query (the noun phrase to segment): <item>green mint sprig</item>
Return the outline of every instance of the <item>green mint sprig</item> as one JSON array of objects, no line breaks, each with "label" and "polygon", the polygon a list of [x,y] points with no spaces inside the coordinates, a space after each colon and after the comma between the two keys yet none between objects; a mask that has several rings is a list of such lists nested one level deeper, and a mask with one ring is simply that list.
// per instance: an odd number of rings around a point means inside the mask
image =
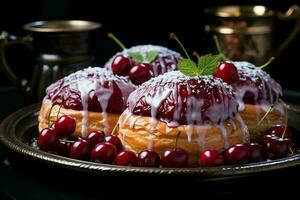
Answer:
[{"label": "green mint sprig", "polygon": [[147,52],[145,56],[144,56],[141,54],[137,52],[130,52],[129,50],[128,55],[131,57],[136,61],[139,62],[149,62],[149,63],[153,61],[157,56],[160,53],[157,51],[151,51]]},{"label": "green mint sprig", "polygon": [[211,75],[216,69],[219,63],[222,59],[222,55],[218,54],[219,55],[213,55],[209,54],[201,56],[197,55],[198,61],[197,65],[193,60],[192,60],[185,49],[183,45],[178,38],[173,32],[170,36],[171,38],[176,40],[183,50],[186,55],[187,58],[181,60],[178,64],[179,71],[185,75],[195,77],[193,76],[207,75]]}]

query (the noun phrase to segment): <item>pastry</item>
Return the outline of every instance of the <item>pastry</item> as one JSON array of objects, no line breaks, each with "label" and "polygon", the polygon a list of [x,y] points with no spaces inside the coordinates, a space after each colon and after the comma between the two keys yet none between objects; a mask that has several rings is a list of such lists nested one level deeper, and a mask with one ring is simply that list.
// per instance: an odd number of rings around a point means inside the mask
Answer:
[{"label": "pastry", "polygon": [[73,135],[85,138],[90,131],[103,131],[107,134],[110,133],[118,120],[120,113],[122,113],[126,106],[126,102],[129,95],[135,88],[135,87],[127,78],[114,75],[109,71],[105,69],[97,67],[90,67],[69,75],[59,80],[48,87],[46,91],[46,95],[43,101],[39,114],[39,131],[50,126],[61,116],[66,115],[72,117],[76,122],[76,129]]},{"label": "pastry", "polygon": [[105,64],[105,68],[113,71],[113,73],[122,76],[128,76],[134,84],[139,85],[153,77],[155,77],[166,72],[176,70],[178,61],[182,59],[181,55],[176,52],[160,46],[154,45],[139,45],[124,50],[120,52],[115,55]]},{"label": "pastry", "polygon": [[146,149],[151,150],[161,154],[166,150],[174,147],[176,138],[178,136],[177,146],[188,152],[189,156],[189,165],[196,165],[198,162],[199,153],[207,149],[214,149],[221,152],[230,146],[237,143],[244,143],[249,140],[247,129],[238,113],[238,104],[231,87],[221,80],[208,75],[191,77],[185,75],[178,71],[172,71],[164,74],[150,80],[143,84],[137,89],[131,93],[128,99],[128,108],[120,115],[118,136],[123,142],[125,149],[138,153]]},{"label": "pastry", "polygon": [[239,113],[249,130],[251,139],[255,141],[260,139],[266,130],[277,124],[287,126],[287,111],[285,103],[280,98],[282,95],[282,91],[281,86],[259,67],[257,67],[248,62],[235,62],[225,61],[225,62],[220,63],[213,77],[219,77],[232,86],[236,94],[239,105]]}]

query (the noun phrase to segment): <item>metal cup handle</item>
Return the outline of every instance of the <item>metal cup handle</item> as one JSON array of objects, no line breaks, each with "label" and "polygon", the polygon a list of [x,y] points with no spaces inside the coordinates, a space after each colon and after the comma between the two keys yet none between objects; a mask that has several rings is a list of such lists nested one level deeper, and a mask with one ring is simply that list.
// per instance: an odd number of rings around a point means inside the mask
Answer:
[{"label": "metal cup handle", "polygon": [[286,13],[277,12],[277,17],[281,20],[286,20],[284,21],[291,20],[296,20],[295,23],[294,27],[290,34],[288,36],[280,45],[277,49],[275,53],[275,57],[279,57],[287,48],[292,41],[296,38],[300,30],[300,7],[296,5],[292,5],[286,12]]},{"label": "metal cup handle", "polygon": [[7,32],[3,31],[0,35],[0,67],[5,76],[7,77],[9,81],[24,92],[27,93],[30,89],[28,85],[28,80],[24,79],[18,77],[9,65],[8,65],[6,57],[6,49],[8,46],[18,44],[27,46],[28,48],[33,49],[32,43],[32,39],[29,35],[21,37],[17,37],[13,35],[8,34]]}]

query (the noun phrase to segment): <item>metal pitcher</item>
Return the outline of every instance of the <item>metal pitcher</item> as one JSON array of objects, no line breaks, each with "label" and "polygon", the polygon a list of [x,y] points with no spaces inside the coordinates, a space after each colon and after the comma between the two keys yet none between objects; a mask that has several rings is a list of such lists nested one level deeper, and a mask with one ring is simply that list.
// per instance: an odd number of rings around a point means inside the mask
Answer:
[{"label": "metal pitcher", "polygon": [[[23,27],[29,34],[23,37],[17,37],[4,32],[0,36],[0,67],[2,71],[10,81],[22,91],[30,102],[41,100],[45,93],[45,88],[58,79],[70,73],[87,66],[93,64],[94,57],[91,52],[90,32],[102,26],[98,23],[89,21],[73,20],[61,20],[59,21],[39,21],[30,23],[23,26]],[[23,79],[17,76],[7,62],[5,54],[7,46],[17,44],[26,45],[34,51],[36,56],[36,65],[33,69],[31,80]]]},{"label": "metal pitcher", "polygon": [[[252,5],[254,6],[245,5],[241,6],[224,6],[205,9],[205,13],[209,16],[210,23],[205,26],[205,29],[208,33],[217,35],[223,53],[229,58],[233,60],[245,60],[260,65],[264,63],[272,56],[279,57],[282,52],[284,51],[297,35],[300,30],[300,10],[298,6],[291,6],[285,14],[260,5]],[[283,20],[295,20],[295,24],[288,37],[277,47],[273,46],[274,24],[276,19]]]}]

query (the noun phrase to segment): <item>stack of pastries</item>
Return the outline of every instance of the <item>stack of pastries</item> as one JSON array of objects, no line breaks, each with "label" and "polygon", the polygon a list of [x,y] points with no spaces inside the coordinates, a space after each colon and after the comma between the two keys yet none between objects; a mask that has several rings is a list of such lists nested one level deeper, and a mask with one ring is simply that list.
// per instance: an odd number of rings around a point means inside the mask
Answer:
[{"label": "stack of pastries", "polygon": [[[114,128],[124,148],[137,154],[146,149],[162,154],[167,149],[173,148],[176,142],[176,147],[184,149],[189,155],[188,165],[193,166],[197,165],[200,152],[210,149],[222,152],[234,144],[246,143],[260,139],[263,135],[265,130],[276,124],[287,126],[287,115],[286,106],[280,98],[282,94],[280,85],[261,69],[247,62],[227,62],[234,66],[236,77],[225,77],[217,71],[212,75],[204,75],[191,77],[183,74],[177,70],[177,63],[181,59],[181,55],[165,48],[149,45],[144,45],[131,48],[118,54],[108,61],[104,68],[90,67],[67,76],[48,87],[46,94],[39,113],[39,131],[52,125],[59,116],[67,115],[76,120],[76,129],[72,136],[86,138],[91,131],[103,131],[106,135],[111,134]],[[150,51],[157,51],[158,53],[149,64],[148,69],[151,73],[151,79],[147,81],[143,80],[137,84],[133,84],[128,75],[129,71],[116,75],[112,67],[115,57],[120,55],[131,58],[134,65],[139,64],[127,54],[128,51],[146,54]]]}]

